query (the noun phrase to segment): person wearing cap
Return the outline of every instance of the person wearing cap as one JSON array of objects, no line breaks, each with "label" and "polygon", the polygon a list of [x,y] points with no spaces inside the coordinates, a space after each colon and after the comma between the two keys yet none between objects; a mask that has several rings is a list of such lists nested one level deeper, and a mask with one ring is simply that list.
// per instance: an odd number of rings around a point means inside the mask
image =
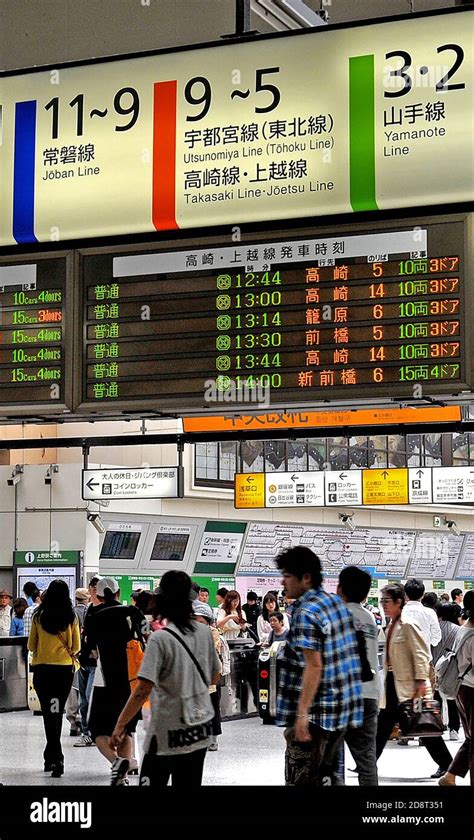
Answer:
[{"label": "person wearing cap", "polygon": [[132,757],[132,735],[135,730],[140,714],[135,715],[129,723],[124,737],[117,751],[111,747],[109,741],[120,713],[130,696],[130,686],[128,669],[127,648],[128,642],[135,638],[142,639],[147,630],[147,624],[142,612],[132,605],[126,606],[120,604],[120,592],[118,583],[114,578],[104,577],[97,582],[96,591],[100,603],[92,615],[86,614],[84,626],[84,635],[89,646],[98,650],[99,660],[95,675],[88,723],[91,735],[100,751],[111,764],[111,785],[122,785],[127,783],[126,777]]},{"label": "person wearing cap", "polygon": [[[89,730],[88,721],[89,702],[95,675],[97,662],[97,652],[89,646],[82,632],[81,641],[81,650],[79,655],[80,669],[78,673],[79,706],[80,712],[80,737],[74,742],[73,747],[88,747],[95,746]],[[98,575],[94,575],[89,582],[87,590],[77,590],[87,593],[88,599],[83,616],[82,631],[84,626],[86,615],[92,615],[101,603],[97,596],[97,584],[100,579]],[[81,607],[79,602],[75,608]]]},{"label": "person wearing cap", "polygon": [[[222,636],[214,625],[214,614],[212,608],[206,603],[199,599],[193,602],[193,612],[195,620],[210,627],[211,634],[216,651],[220,659],[223,645]],[[211,741],[208,750],[215,751],[219,748],[217,738],[222,733],[220,711],[221,689],[219,682],[217,685],[213,684],[209,685],[209,691],[214,710],[214,717],[212,723],[212,732]]]},{"label": "person wearing cap", "polygon": [[[79,693],[79,671],[75,672],[73,682],[66,704],[65,711],[66,718],[70,725],[70,736],[74,737],[81,734],[80,696]],[[84,617],[89,601],[89,591],[85,588],[76,588],[75,593],[75,606],[72,608],[79,622],[80,631],[82,631],[84,621]]]},{"label": "person wearing cap", "polygon": [[0,637],[8,637],[10,633],[10,629],[12,613],[12,608],[10,605],[11,596],[6,589],[0,589]]}]

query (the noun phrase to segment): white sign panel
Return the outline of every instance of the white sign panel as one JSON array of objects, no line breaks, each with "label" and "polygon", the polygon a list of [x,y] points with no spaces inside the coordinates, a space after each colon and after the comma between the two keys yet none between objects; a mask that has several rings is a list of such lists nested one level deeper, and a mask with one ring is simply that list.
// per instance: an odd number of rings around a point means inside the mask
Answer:
[{"label": "white sign panel", "polygon": [[169,467],[127,468],[82,470],[82,498],[86,500],[109,499],[134,499],[177,498],[182,496],[182,467]]},{"label": "white sign panel", "polygon": [[327,506],[336,505],[358,505],[362,504],[362,472],[358,470],[356,471],[343,471],[325,471],[325,503]]},{"label": "white sign panel", "polygon": [[413,548],[416,531],[411,531],[380,529],[357,529],[352,533],[345,528],[304,524],[250,522],[237,575],[282,575],[276,567],[275,559],[283,550],[300,545],[310,548],[320,557],[324,576],[337,576],[345,566],[354,565],[370,569],[373,576],[388,578],[403,578]]},{"label": "white sign panel", "polygon": [[474,467],[458,467],[454,468],[432,468],[433,480],[433,503],[449,503],[474,502]]},{"label": "white sign panel", "polygon": [[432,503],[432,481],[431,468],[413,468],[408,470],[408,475],[409,503],[428,504]]},{"label": "white sign panel", "polygon": [[306,472],[302,473],[292,472],[290,473],[270,473],[265,475],[265,483],[266,507],[324,506],[324,472]]},{"label": "white sign panel", "polygon": [[463,543],[464,536],[451,534],[445,532],[423,531],[417,533],[415,545],[407,573],[408,577],[414,577],[424,580],[434,579],[447,580],[453,579],[455,575],[455,569]]}]

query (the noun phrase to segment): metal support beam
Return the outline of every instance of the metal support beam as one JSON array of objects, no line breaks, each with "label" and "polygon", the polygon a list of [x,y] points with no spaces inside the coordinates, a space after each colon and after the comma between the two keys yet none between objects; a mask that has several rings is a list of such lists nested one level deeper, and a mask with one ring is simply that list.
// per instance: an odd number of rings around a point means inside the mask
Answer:
[{"label": "metal support beam", "polygon": [[52,438],[7,440],[0,444],[0,450],[8,451],[50,448],[81,448],[86,469],[90,452],[93,447],[142,446],[145,440],[148,445],[174,444],[179,446],[204,442],[246,440],[293,439],[312,437],[349,437],[353,435],[370,436],[375,434],[396,435],[443,433],[458,433],[474,431],[474,420],[454,423],[395,424],[379,426],[349,426],[269,429],[243,431],[239,430],[220,432],[160,433],[112,436],[102,436],[83,438]]},{"label": "metal support beam", "polygon": [[258,34],[257,30],[251,30],[250,27],[251,12],[250,5],[250,0],[235,0],[235,32],[220,36],[224,39],[238,39],[246,36]]}]

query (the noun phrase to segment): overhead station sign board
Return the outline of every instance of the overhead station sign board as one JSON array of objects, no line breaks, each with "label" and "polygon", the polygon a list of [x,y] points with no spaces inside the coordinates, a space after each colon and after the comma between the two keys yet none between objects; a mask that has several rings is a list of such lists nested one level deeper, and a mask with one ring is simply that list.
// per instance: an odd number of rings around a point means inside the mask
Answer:
[{"label": "overhead station sign board", "polygon": [[71,254],[63,252],[55,255],[11,257],[0,259],[0,416],[30,414],[62,414],[72,410],[72,343],[73,339],[72,290],[70,274]]},{"label": "overhead station sign board", "polygon": [[239,508],[268,508],[310,506],[321,507],[325,506],[394,505],[442,503],[449,504],[474,502],[474,468],[469,467],[447,468],[430,468],[349,470],[345,471],[311,471],[300,473],[281,473],[277,472],[245,474],[235,474],[234,507]]},{"label": "overhead station sign board", "polygon": [[221,247],[216,237],[208,249],[194,248],[192,242],[178,251],[157,250],[156,245],[125,251],[86,250],[82,254],[82,322],[85,328],[80,331],[82,373],[79,412],[151,408],[187,413],[224,411],[235,407],[274,409],[324,400],[456,394],[471,387],[471,353],[468,327],[470,290],[465,274],[469,216],[448,220],[412,220],[318,231],[317,235],[297,234],[279,241],[271,233],[252,243]]},{"label": "overhead station sign board", "polygon": [[147,468],[126,468],[82,470],[82,498],[86,500],[109,499],[143,499],[176,498],[184,496],[183,467],[149,467]]},{"label": "overhead station sign board", "polygon": [[468,118],[472,103],[473,59],[473,12],[457,9],[445,14],[409,18],[356,27],[326,27],[290,35],[253,38],[251,42],[178,50],[1,76],[0,101],[3,114],[3,142],[0,148],[0,245],[51,240],[52,230],[66,239],[114,235],[413,206],[444,204],[473,200],[472,134]]}]

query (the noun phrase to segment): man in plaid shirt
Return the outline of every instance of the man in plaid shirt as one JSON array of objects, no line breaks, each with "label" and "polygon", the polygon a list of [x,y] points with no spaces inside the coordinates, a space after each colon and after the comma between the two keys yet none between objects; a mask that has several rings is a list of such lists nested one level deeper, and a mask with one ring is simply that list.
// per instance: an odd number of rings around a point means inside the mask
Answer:
[{"label": "man in plaid shirt", "polygon": [[293,606],[291,625],[280,670],[277,709],[277,724],[286,727],[285,784],[290,785],[320,785],[334,780],[338,749],[343,740],[346,727],[360,727],[363,720],[363,707],[360,662],[351,614],[339,596],[327,593],[321,588],[322,580],[320,560],[310,549],[300,546],[288,550],[279,555],[275,563],[282,572],[282,583],[288,597],[297,599]]}]

